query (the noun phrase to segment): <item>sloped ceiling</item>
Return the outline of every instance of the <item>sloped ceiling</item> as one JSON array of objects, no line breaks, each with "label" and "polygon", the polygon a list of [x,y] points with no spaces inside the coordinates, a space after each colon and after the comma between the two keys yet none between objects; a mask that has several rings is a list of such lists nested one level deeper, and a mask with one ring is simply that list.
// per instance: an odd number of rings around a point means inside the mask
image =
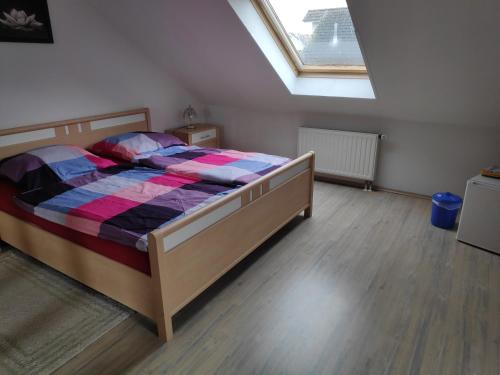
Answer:
[{"label": "sloped ceiling", "polygon": [[244,108],[267,110],[358,114],[412,121],[475,126],[500,126],[500,2],[496,0],[376,0],[350,0],[350,7],[352,16],[358,29],[377,99],[369,100],[291,96],[226,0],[151,0],[147,1],[125,0],[88,0],[109,22],[137,45],[139,51],[157,62],[207,104],[226,105]]}]

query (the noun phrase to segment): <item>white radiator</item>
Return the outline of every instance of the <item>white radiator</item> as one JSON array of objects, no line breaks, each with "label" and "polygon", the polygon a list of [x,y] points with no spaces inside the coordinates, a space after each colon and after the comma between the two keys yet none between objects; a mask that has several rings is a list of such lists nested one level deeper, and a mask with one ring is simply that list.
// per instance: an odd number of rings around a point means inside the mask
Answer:
[{"label": "white radiator", "polygon": [[378,134],[352,132],[299,127],[298,148],[299,155],[311,150],[315,151],[316,155],[316,172],[370,181],[374,180],[379,138]]}]

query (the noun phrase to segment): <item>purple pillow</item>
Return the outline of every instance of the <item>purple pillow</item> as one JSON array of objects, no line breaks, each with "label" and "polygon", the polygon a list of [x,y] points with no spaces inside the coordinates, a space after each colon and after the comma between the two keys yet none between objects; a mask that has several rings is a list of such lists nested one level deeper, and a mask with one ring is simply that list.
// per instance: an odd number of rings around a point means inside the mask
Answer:
[{"label": "purple pillow", "polygon": [[105,168],[117,165],[113,161],[96,156],[78,146],[64,145],[55,145],[34,149],[5,159],[0,162],[0,176],[10,180],[24,190],[33,190],[52,183],[61,181],[65,181],[78,176],[92,172],[100,168]]},{"label": "purple pillow", "polygon": [[160,149],[172,146],[187,145],[178,138],[170,134],[153,132],[130,132],[108,137],[90,147],[90,151],[91,151],[97,154],[119,158],[126,161],[132,161],[137,156],[144,153],[156,151]]}]

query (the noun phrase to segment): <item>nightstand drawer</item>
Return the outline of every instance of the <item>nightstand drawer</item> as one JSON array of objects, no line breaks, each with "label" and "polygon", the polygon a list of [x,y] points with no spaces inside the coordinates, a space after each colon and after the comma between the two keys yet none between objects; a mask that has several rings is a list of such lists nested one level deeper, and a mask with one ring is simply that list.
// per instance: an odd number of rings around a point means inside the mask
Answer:
[{"label": "nightstand drawer", "polygon": [[216,138],[214,138],[196,143],[196,146],[204,148],[218,148],[219,146],[219,145]]},{"label": "nightstand drawer", "polygon": [[217,138],[217,133],[216,129],[211,129],[204,131],[195,133],[191,135],[191,140],[193,144],[195,144],[213,139]]},{"label": "nightstand drawer", "polygon": [[181,140],[189,145],[196,145],[200,147],[215,148],[219,148],[221,136],[219,127],[211,124],[196,124],[190,128],[184,127],[173,130],[173,134]]}]

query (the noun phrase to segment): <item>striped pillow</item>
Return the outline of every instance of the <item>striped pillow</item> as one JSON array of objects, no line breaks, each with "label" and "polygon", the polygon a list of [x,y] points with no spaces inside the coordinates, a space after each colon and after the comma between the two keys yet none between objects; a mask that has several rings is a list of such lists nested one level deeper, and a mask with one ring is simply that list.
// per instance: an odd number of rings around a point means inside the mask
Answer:
[{"label": "striped pillow", "polygon": [[25,190],[33,190],[54,182],[65,181],[77,176],[92,172],[100,168],[104,168],[116,165],[113,161],[99,157],[77,146],[65,145],[55,145],[34,149],[0,161],[0,176],[9,179],[21,188]]}]

